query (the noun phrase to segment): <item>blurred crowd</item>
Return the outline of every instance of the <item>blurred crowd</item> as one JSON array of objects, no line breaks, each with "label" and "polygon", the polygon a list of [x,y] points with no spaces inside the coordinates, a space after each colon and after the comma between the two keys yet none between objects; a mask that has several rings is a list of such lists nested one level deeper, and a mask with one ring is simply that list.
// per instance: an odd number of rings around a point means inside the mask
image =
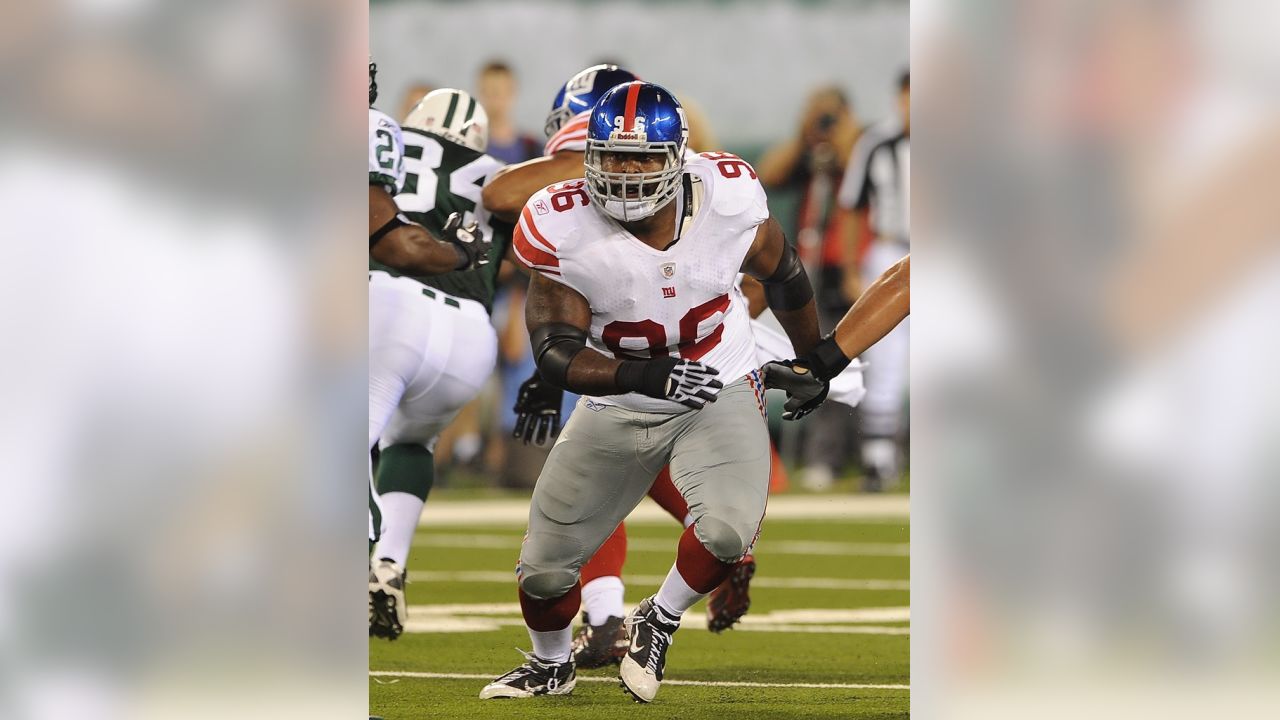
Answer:
[{"label": "blurred crowd", "polygon": [[[698,152],[727,150],[752,162],[769,194],[771,209],[799,250],[817,294],[821,329],[828,333],[856,299],[862,287],[909,251],[910,115],[910,79],[905,71],[883,90],[895,98],[895,116],[869,125],[859,118],[853,100],[837,85],[816,86],[798,113],[793,135],[764,148],[718,147],[712,123],[693,98],[677,93],[690,118],[690,147]],[[906,323],[862,357],[867,395],[857,410],[832,402],[799,423],[783,423],[771,412],[771,432],[782,462],[775,464],[774,489],[882,491],[905,487],[908,428],[908,327]],[[438,482],[441,486],[532,488],[549,448],[523,444],[511,437],[515,421],[513,407],[519,386],[534,370],[523,312],[527,277],[512,264],[504,262],[491,318],[499,335],[499,368],[486,390],[464,410],[442,436],[436,448]],[[515,125],[517,103],[549,104],[554,88],[521,88],[517,70],[501,59],[486,61],[468,88],[487,110],[490,124],[488,154],[510,165],[541,156],[545,137]],[[418,101],[437,86],[435,78],[412,81],[399,102],[399,119],[403,119]],[[567,394],[562,414],[566,422],[578,398]]]}]

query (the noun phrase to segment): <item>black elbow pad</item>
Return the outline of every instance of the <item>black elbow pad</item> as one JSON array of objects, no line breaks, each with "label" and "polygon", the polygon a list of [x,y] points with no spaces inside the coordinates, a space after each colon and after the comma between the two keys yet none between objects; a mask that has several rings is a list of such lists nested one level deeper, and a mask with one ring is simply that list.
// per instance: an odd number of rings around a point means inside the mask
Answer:
[{"label": "black elbow pad", "polygon": [[536,328],[531,334],[531,341],[536,365],[540,374],[544,380],[558,388],[567,389],[567,377],[570,364],[575,356],[585,348],[587,336],[586,331],[565,323],[553,323]]},{"label": "black elbow pad", "polygon": [[766,300],[770,309],[787,311],[802,308],[813,298],[813,291],[803,265],[793,247],[788,243],[784,243],[784,249],[776,269],[772,275],[762,281]]},{"label": "black elbow pad", "polygon": [[384,237],[391,232],[401,227],[404,227],[413,223],[401,213],[397,213],[397,215],[393,217],[372,234],[369,239],[370,250]]}]

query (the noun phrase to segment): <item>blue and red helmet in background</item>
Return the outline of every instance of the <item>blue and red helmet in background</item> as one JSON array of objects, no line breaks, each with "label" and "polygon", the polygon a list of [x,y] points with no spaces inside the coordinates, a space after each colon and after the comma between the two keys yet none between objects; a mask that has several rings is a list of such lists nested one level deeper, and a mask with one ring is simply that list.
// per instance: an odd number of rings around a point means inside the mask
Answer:
[{"label": "blue and red helmet in background", "polygon": [[569,79],[559,90],[556,95],[546,121],[545,130],[546,135],[549,139],[569,120],[580,113],[590,110],[604,93],[619,84],[638,79],[634,74],[615,65],[600,64],[590,67],[579,72]]},{"label": "blue and red helmet in background", "polygon": [[[608,215],[620,220],[632,221],[651,216],[673,199],[680,186],[689,131],[683,108],[671,92],[659,85],[636,80],[613,87],[600,98],[588,119],[586,153],[584,159],[588,193]],[[637,173],[606,172],[602,164],[605,153],[663,154],[663,170]]]}]

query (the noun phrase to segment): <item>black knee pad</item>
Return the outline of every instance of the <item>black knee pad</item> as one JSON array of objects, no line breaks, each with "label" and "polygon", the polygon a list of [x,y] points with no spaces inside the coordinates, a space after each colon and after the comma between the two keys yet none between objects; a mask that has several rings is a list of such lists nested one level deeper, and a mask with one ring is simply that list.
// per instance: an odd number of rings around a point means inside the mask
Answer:
[{"label": "black knee pad", "polygon": [[704,515],[696,521],[695,533],[698,539],[711,554],[723,562],[730,563],[736,562],[745,554],[749,540],[741,535],[729,524],[716,518]]},{"label": "black knee pad", "polygon": [[544,600],[560,597],[569,592],[578,581],[577,574],[563,569],[541,572],[526,572],[522,574],[520,581],[520,587],[525,594],[535,599]]}]

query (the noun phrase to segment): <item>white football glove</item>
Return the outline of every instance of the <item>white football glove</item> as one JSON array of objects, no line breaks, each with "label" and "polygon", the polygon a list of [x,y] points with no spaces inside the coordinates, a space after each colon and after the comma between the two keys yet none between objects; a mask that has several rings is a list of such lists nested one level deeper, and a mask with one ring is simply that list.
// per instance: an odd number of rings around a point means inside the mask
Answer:
[{"label": "white football glove", "polygon": [[719,391],[723,386],[722,382],[714,378],[719,373],[715,368],[698,361],[679,360],[672,369],[667,380],[666,398],[697,410],[709,402],[714,402]]}]

